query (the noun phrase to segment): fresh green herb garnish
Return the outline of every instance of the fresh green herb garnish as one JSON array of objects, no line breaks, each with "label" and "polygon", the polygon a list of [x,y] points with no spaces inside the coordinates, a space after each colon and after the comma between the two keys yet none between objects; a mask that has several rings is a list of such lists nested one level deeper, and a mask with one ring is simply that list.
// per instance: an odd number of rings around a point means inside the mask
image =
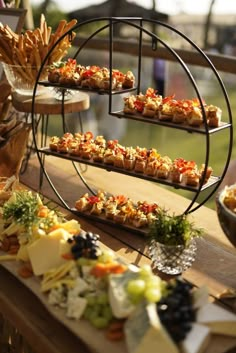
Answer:
[{"label": "fresh green herb garnish", "polygon": [[7,221],[13,221],[23,226],[27,229],[31,227],[38,222],[38,215],[37,215],[39,208],[42,203],[40,197],[36,194],[29,191],[20,191],[13,194],[9,201],[4,204],[3,209],[3,219]]},{"label": "fresh green herb garnish", "polygon": [[190,222],[187,215],[183,214],[179,215],[174,215],[176,214],[171,215],[165,210],[160,210],[154,222],[150,225],[149,232],[149,236],[156,241],[163,244],[170,245],[185,245],[194,237],[198,237],[203,234],[203,230],[199,228],[194,227],[194,224]]},{"label": "fresh green herb garnish", "polygon": [[[29,231],[32,227],[36,226],[41,228],[46,231],[56,223],[60,220],[60,221],[64,220],[63,214],[54,207],[49,208],[49,202],[45,204],[38,194],[23,190],[14,193],[10,199],[3,205],[3,219],[7,222],[14,222],[23,226],[26,231]],[[44,217],[39,213],[42,207],[46,208],[46,213]]]}]

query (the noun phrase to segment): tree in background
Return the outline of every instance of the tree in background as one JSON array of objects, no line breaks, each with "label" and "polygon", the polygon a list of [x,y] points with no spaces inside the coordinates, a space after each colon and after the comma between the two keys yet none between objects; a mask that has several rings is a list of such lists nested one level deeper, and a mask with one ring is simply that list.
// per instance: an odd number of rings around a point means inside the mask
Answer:
[{"label": "tree in background", "polygon": [[60,9],[55,1],[51,0],[45,0],[38,6],[34,6],[33,9],[33,15],[35,26],[35,27],[39,26],[41,13],[42,14],[43,13],[47,19],[48,23],[49,23],[53,30],[57,27],[59,22],[63,19],[68,20],[68,18],[67,14],[60,10]]},{"label": "tree in background", "polygon": [[212,17],[214,5],[215,4],[215,0],[211,0],[208,12],[206,19],[204,33],[204,39],[203,41],[204,49],[208,49],[209,45],[209,32],[210,30]]}]

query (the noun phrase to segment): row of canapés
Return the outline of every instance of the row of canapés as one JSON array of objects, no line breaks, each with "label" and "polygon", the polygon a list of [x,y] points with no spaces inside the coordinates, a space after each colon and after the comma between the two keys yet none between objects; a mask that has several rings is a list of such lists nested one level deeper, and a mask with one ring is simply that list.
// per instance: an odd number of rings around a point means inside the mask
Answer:
[{"label": "row of canap\u00e9s", "polygon": [[[75,59],[70,58],[66,61],[63,61],[55,63],[49,67],[48,72],[48,82],[64,85],[71,87],[75,86],[88,88],[95,89],[108,90],[110,86],[110,71],[108,68],[95,65],[88,66],[84,66],[77,63]],[[135,78],[134,74],[130,71],[123,73],[117,69],[112,69],[112,89],[122,89],[134,88]]]},{"label": "row of canap\u00e9s", "polygon": [[86,193],[79,198],[75,203],[75,208],[80,212],[85,212],[92,215],[99,216],[104,216],[106,219],[111,220],[117,223],[131,226],[135,228],[140,228],[149,226],[157,217],[160,207],[157,203],[149,203],[146,201],[139,201],[135,204],[131,199],[123,195],[108,195],[102,191],[99,190],[96,195],[90,195]]},{"label": "row of canap\u00e9s", "polygon": [[[203,124],[204,120],[204,116],[199,99],[175,99],[175,95],[164,97],[158,94],[158,91],[152,88],[148,88],[144,94],[140,92],[136,95],[131,95],[124,98],[124,113],[129,114],[141,114],[147,117],[156,118],[162,121],[170,121],[174,123],[185,123],[192,126],[199,126]],[[48,68],[48,81],[51,83],[64,85],[70,87],[74,86],[101,90],[108,90],[110,87],[110,70],[106,67],[101,67],[96,65],[84,66],[77,63],[76,59],[69,58],[68,60],[55,63]],[[112,69],[112,89],[125,89],[134,88],[135,81],[135,77],[131,70],[124,73],[117,69]],[[221,121],[222,113],[222,109],[211,104],[209,105],[202,101],[205,113],[207,124],[211,127],[218,127]]]},{"label": "row of canap\u00e9s", "polygon": [[[81,158],[127,170],[138,173],[142,173],[146,175],[163,179],[170,179],[171,182],[176,183],[184,183],[191,186],[198,186],[204,173],[205,166],[203,163],[199,168],[195,161],[189,161],[182,158],[176,158],[173,160],[167,156],[163,156],[154,148],[149,149],[137,146],[136,148],[132,147],[126,147],[119,144],[118,140],[107,140],[102,136],[96,136],[95,138],[91,132],[81,133],[65,133],[62,137],[54,136],[50,138],[49,147],[52,151],[69,154]],[[205,177],[204,184],[208,181],[212,173],[212,168],[208,166]]]},{"label": "row of canap\u00e9s", "polygon": [[[123,111],[127,114],[140,114],[143,116],[151,118],[155,118],[161,121],[169,121],[178,124],[182,124],[184,123],[191,126],[201,126],[204,121],[204,114],[200,102],[197,98],[189,99],[175,99],[175,95],[164,97],[157,94],[157,91],[152,88],[148,88],[145,94],[141,93],[129,96],[124,98],[124,106]],[[209,127],[218,127],[220,124],[222,115],[222,111],[219,107],[212,105],[208,105],[203,101],[203,106],[205,113],[207,123]]]}]

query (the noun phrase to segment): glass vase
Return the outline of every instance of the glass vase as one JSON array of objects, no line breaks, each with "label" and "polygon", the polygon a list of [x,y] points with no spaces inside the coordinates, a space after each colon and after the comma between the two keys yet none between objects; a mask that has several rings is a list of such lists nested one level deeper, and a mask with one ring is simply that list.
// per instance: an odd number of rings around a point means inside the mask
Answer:
[{"label": "glass vase", "polygon": [[187,245],[166,245],[158,242],[154,240],[151,241],[149,248],[149,255],[152,261],[153,268],[157,270],[166,274],[174,275],[178,275],[190,268],[195,260],[197,248],[196,242],[193,238]]}]

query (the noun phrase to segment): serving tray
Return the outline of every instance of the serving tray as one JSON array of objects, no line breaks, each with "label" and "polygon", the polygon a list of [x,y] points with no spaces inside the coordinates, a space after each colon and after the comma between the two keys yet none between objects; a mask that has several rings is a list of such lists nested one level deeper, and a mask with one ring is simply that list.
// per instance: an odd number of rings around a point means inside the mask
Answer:
[{"label": "serving tray", "polygon": [[[18,271],[21,264],[15,261],[6,261],[0,264],[22,283],[29,290],[37,297],[51,315],[75,335],[88,346],[92,353],[128,353],[128,351],[124,340],[120,341],[113,342],[106,339],[104,330],[94,328],[88,321],[84,319],[76,320],[68,319],[65,314],[65,311],[61,308],[49,304],[48,302],[47,295],[41,292],[40,287],[40,278],[35,276],[25,279],[18,275]],[[6,253],[0,251],[0,257]]]}]

